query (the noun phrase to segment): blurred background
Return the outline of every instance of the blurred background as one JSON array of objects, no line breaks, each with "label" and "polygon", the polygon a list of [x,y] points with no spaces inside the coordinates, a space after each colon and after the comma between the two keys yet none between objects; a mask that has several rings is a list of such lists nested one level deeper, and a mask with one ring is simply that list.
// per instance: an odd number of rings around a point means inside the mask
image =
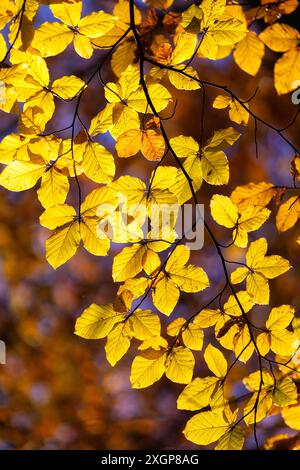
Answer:
[{"label": "blurred background", "polygon": [[[91,303],[111,303],[118,287],[112,283],[111,272],[112,256],[101,258],[90,255],[81,248],[69,263],[55,271],[45,261],[45,241],[50,233],[38,225],[38,218],[42,211],[34,190],[21,193],[12,193],[0,188],[0,338],[7,344],[7,365],[0,365],[0,449],[195,449],[194,445],[184,439],[182,432],[190,413],[176,410],[176,400],[183,387],[163,379],[149,389],[131,390],[129,381],[130,365],[136,351],[137,343],[114,369],[105,361],[104,341],[86,341],[73,334],[76,317]],[[236,186],[250,182],[269,181],[277,185],[293,185],[289,166],[294,152],[273,132],[262,126],[258,127],[258,160],[255,155],[254,126],[250,119],[247,129],[233,124],[243,135],[229,153],[231,176],[229,186],[216,188],[203,184],[198,199],[206,205],[206,218],[210,222],[208,202],[214,192],[229,195]],[[289,94],[278,98],[273,86],[273,65],[278,55],[267,50],[261,70],[254,78],[239,69],[231,57],[215,62],[198,58],[195,63],[201,78],[227,86],[243,99],[248,100],[257,88],[257,95],[249,104],[255,113],[275,126],[286,127],[296,111]],[[287,303],[300,306],[299,275],[300,246],[296,244],[297,228],[278,235],[274,222],[276,207],[272,201],[273,215],[260,231],[251,235],[251,240],[263,235],[269,239],[269,252],[289,259],[294,268],[271,283],[271,307]],[[190,315],[212,298],[223,284],[222,271],[214,250],[207,238],[202,252],[193,254],[192,262],[205,268],[213,285],[207,292],[194,295],[183,294],[172,317]],[[181,92],[165,82],[178,101],[175,116],[165,123],[169,136],[190,135],[199,140],[201,112],[201,91]],[[70,46],[63,54],[47,60],[52,78],[74,74],[86,79],[105,55],[97,50],[89,62],[81,59]],[[214,130],[230,126],[226,111],[212,109],[211,104],[217,93],[207,87],[204,116],[204,134],[206,140]],[[85,95],[80,110],[81,117],[86,124],[104,107],[103,88],[95,78]],[[117,176],[128,174],[148,179],[155,163],[148,162],[140,155],[129,159],[117,161]],[[239,363],[230,375],[227,386],[228,396],[237,397],[245,392],[239,378],[257,368],[255,360],[246,365]],[[46,129],[50,132],[68,125],[73,118],[74,104],[57,103],[56,115]],[[269,436],[282,431],[283,423],[279,416],[273,416],[258,425],[260,444]],[[1,113],[1,137],[17,131],[17,116]],[[111,11],[114,1],[84,1],[84,14],[100,9]],[[285,133],[295,144],[300,145],[299,120]],[[207,374],[201,352],[196,352],[195,377]],[[264,321],[270,308],[257,307],[252,311],[257,325]],[[244,251],[232,246],[227,253],[227,259],[243,260]],[[41,6],[36,23],[52,20],[47,6]],[[113,152],[115,143],[109,135],[99,135],[99,141]],[[225,243],[230,241],[230,232],[214,226],[217,237]],[[95,187],[94,183],[81,176],[81,185],[85,195]],[[297,12],[280,20],[295,26],[299,18]],[[116,79],[107,65],[102,72],[107,82]],[[173,8],[179,10],[188,2],[176,1]],[[253,449],[254,443],[250,432],[246,448]],[[68,203],[77,197],[74,185]],[[264,27],[263,21],[254,24],[257,31]],[[119,251],[120,246],[112,246],[111,256]],[[212,340],[207,331],[205,342]]]}]

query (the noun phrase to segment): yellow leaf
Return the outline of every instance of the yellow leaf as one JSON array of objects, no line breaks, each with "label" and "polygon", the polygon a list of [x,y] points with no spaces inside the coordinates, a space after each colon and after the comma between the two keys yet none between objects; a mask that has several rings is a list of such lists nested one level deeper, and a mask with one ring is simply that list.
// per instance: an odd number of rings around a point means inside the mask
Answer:
[{"label": "yellow leaf", "polygon": [[229,167],[227,158],[224,152],[220,151],[210,151],[204,149],[202,157],[202,171],[203,177],[206,182],[210,184],[218,185],[227,184],[229,179]]},{"label": "yellow leaf", "polygon": [[[199,78],[197,71],[190,66],[186,67],[177,64],[176,69],[179,70],[184,69],[184,71],[187,75],[182,74],[178,71],[172,70],[168,70],[168,76],[171,83],[174,87],[180,90],[195,90],[200,88],[201,84],[197,81]],[[195,80],[192,78],[191,77],[195,77]]]},{"label": "yellow leaf", "polygon": [[201,9],[197,5],[193,4],[191,6],[184,11],[183,10],[181,24],[184,29],[189,32],[192,33],[198,34],[200,31],[200,21],[202,18],[203,14]]},{"label": "yellow leaf", "polygon": [[255,392],[244,408],[244,419],[245,423],[249,426],[251,424],[259,422],[266,417],[271,408],[272,404],[272,393],[266,390],[262,390],[258,397],[259,392]]},{"label": "yellow leaf", "polygon": [[247,267],[239,267],[231,273],[231,282],[234,284],[242,283],[247,276],[249,272]]},{"label": "yellow leaf", "polygon": [[219,378],[221,378],[225,376],[227,371],[227,362],[222,353],[218,349],[211,345],[208,345],[205,351],[204,356],[205,361],[209,369]]},{"label": "yellow leaf", "polygon": [[85,249],[91,253],[97,256],[106,256],[109,250],[110,246],[110,242],[108,238],[102,238],[99,236],[98,225],[99,221],[92,218],[87,217],[83,217],[83,220],[81,221],[80,228],[81,238]]},{"label": "yellow leaf", "polygon": [[215,448],[215,450],[232,450],[236,451],[237,450],[241,450],[243,447],[245,439],[245,433],[243,429],[240,427],[236,426],[226,432],[219,440]]},{"label": "yellow leaf", "polygon": [[152,359],[148,359],[141,356],[136,356],[132,364],[130,379],[131,384],[132,388],[144,388],[149,386],[156,382],[161,378],[165,371],[166,353],[162,352]]},{"label": "yellow leaf", "polygon": [[40,52],[45,57],[56,55],[62,52],[74,39],[74,47],[77,53],[84,58],[90,58],[93,52],[93,49],[89,38],[94,38],[101,37],[112,29],[116,25],[116,20],[113,16],[102,11],[94,12],[80,20],[82,4],[78,3],[69,5],[64,3],[61,5],[53,5],[52,10],[54,15],[61,20],[63,24],[59,23],[43,23],[36,31],[33,39],[32,46]]},{"label": "yellow leaf", "polygon": [[[137,65],[130,65],[121,75],[119,82],[119,85],[121,94],[121,98],[126,99],[130,99],[133,93],[140,89],[140,71]],[[113,89],[116,87],[116,90],[120,91],[118,87],[115,83],[112,83]],[[115,100],[119,101],[119,97],[108,95],[112,97],[113,101]],[[109,90],[105,90],[105,93],[108,93]],[[108,96],[106,94],[108,100],[109,102]]]},{"label": "yellow leaf", "polygon": [[105,348],[106,357],[109,363],[113,366],[125,355],[128,350],[130,346],[130,340],[132,335],[128,327],[128,324],[123,322],[118,324],[113,327],[112,331],[108,334],[106,343]]},{"label": "yellow leaf", "polygon": [[116,300],[115,299],[114,305],[116,310],[123,311],[127,312],[131,308],[133,300],[143,295],[148,286],[150,281],[143,277],[132,279],[126,280],[123,285],[119,287]]},{"label": "yellow leaf", "polygon": [[46,244],[46,256],[47,260],[52,267],[56,269],[70,259],[76,252],[81,240],[80,233],[80,229],[78,221],[74,221],[73,223],[60,230],[47,239]]},{"label": "yellow leaf", "polygon": [[[181,136],[183,135],[170,139],[171,147],[179,158],[186,158],[183,164],[185,170],[189,175],[192,180],[193,187],[195,192],[200,188],[202,181],[202,170],[198,143],[191,137]],[[191,198],[191,190],[186,178],[182,171],[179,168],[176,182],[172,188],[176,195],[180,204],[182,204]]]},{"label": "yellow leaf", "polygon": [[[97,38],[93,38],[93,44],[98,47],[101,48],[109,48],[111,45],[116,43],[122,36],[125,33],[128,26],[125,22],[119,19],[118,21],[117,19],[115,26],[111,29],[104,35]],[[119,13],[118,13],[113,12],[115,13],[113,13],[115,17],[119,17]],[[126,6],[127,13],[129,14],[128,3]],[[130,35],[128,32],[128,36],[130,37]],[[137,20],[136,23],[137,25]]]},{"label": "yellow leaf", "polygon": [[82,166],[86,175],[93,181],[97,183],[107,183],[111,182],[115,174],[115,166],[114,159],[110,152],[97,142],[87,142],[86,145],[83,158]]},{"label": "yellow leaf", "polygon": [[116,150],[119,157],[129,157],[137,154],[141,150],[142,142],[142,138],[143,134],[140,129],[132,129],[127,131],[119,136],[116,142]]},{"label": "yellow leaf", "polygon": [[268,246],[267,245],[267,240],[264,238],[260,238],[250,244],[246,257],[247,265],[252,268],[259,268],[259,267],[262,263],[266,262],[265,259],[270,257],[266,257],[267,250]]},{"label": "yellow leaf", "polygon": [[164,155],[165,149],[165,142],[163,136],[155,130],[149,129],[142,133],[141,151],[146,159],[152,161],[160,161]]},{"label": "yellow leaf", "polygon": [[156,308],[161,312],[168,316],[171,314],[177,304],[179,299],[180,293],[178,286],[173,282],[163,275],[155,286],[152,296],[153,302]]},{"label": "yellow leaf", "polygon": [[216,97],[213,103],[213,107],[217,109],[223,109],[229,107],[229,116],[232,121],[238,124],[247,125],[249,118],[249,113],[247,110],[248,106],[247,103],[242,106],[239,101],[229,96],[220,95]]},{"label": "yellow leaf", "polygon": [[270,292],[268,280],[266,277],[258,272],[253,272],[255,273],[250,272],[247,277],[246,285],[247,291],[251,295],[253,299],[257,304],[264,305],[268,305],[270,296]]},{"label": "yellow leaf", "polygon": [[54,207],[50,207],[46,209],[40,217],[40,224],[43,226],[53,230],[68,223],[72,223],[76,216],[76,212],[73,207],[66,204],[61,204]]},{"label": "yellow leaf", "polygon": [[[213,393],[211,397],[209,406],[210,406],[212,412],[213,412],[224,418],[224,415],[226,408],[227,403],[224,396],[224,389],[220,382],[219,382],[216,389]],[[228,421],[227,416],[226,419]]]},{"label": "yellow leaf", "polygon": [[271,212],[266,208],[262,208],[258,206],[248,206],[246,210],[242,212],[241,216],[239,218],[238,223],[238,227],[233,232],[233,239],[235,240],[235,244],[240,247],[244,247],[247,246],[248,238],[248,232],[254,231],[260,228],[266,221],[269,217]]},{"label": "yellow leaf", "polygon": [[243,268],[239,268],[231,274],[231,279],[233,283],[240,283],[247,277],[247,292],[252,296],[254,301],[259,304],[265,305],[269,303],[269,287],[268,280],[278,276],[290,269],[290,265],[288,261],[278,255],[266,256],[267,248],[267,240],[264,238],[260,238],[250,244],[246,257],[246,263],[247,267]]},{"label": "yellow leaf", "polygon": [[160,259],[158,254],[156,253],[151,249],[147,249],[146,253],[144,253],[142,262],[144,271],[149,275],[153,273],[160,265],[161,264]]},{"label": "yellow leaf", "polygon": [[220,310],[206,309],[205,309],[195,318],[195,322],[197,322],[197,324],[203,328],[207,328],[216,324],[222,315]]},{"label": "yellow leaf", "polygon": [[73,209],[63,205],[56,205],[47,209],[40,219],[42,224],[46,226],[55,228],[56,226],[67,225],[49,238],[46,243],[46,252],[49,263],[56,268],[64,263],[74,255],[81,240],[82,240],[85,248],[93,254],[103,256],[107,254],[110,244],[106,234],[98,230],[98,221],[108,216],[114,211],[118,201],[113,190],[109,188],[102,187],[94,190],[89,194],[81,205],[80,211],[81,215],[80,223],[75,214]]},{"label": "yellow leaf", "polygon": [[262,371],[256,371],[252,373],[243,379],[243,382],[247,389],[254,392],[257,391],[266,389],[267,390],[271,390],[274,386],[274,379],[272,375],[268,370],[262,369]]},{"label": "yellow leaf", "polygon": [[73,75],[69,76],[65,76],[58,79],[53,82],[51,88],[53,93],[54,93],[63,99],[69,99],[75,97],[79,92],[83,90],[85,86],[85,82],[79,78]]},{"label": "yellow leaf", "polygon": [[65,50],[68,45],[72,42],[73,38],[73,32],[65,24],[44,22],[36,31],[32,43],[32,47],[38,50],[43,57],[48,57],[57,55]]},{"label": "yellow leaf", "polygon": [[30,138],[25,136],[21,136],[17,134],[10,134],[3,138],[0,144],[0,162],[4,164],[8,164],[15,160],[24,160],[29,161],[28,150],[28,143],[30,140]]},{"label": "yellow leaf", "polygon": [[194,52],[196,45],[197,38],[194,34],[183,32],[176,37],[175,42],[175,47],[172,54],[171,59],[171,64],[176,65],[186,61],[186,60],[190,59]]},{"label": "yellow leaf", "polygon": [[234,51],[233,56],[237,64],[242,70],[251,75],[254,76],[256,75],[260,68],[264,54],[264,43],[260,40],[262,36],[258,37],[254,31],[249,31],[245,37],[238,43]]},{"label": "yellow leaf", "polygon": [[177,336],[181,331],[184,324],[185,326],[186,321],[184,318],[178,317],[170,323],[168,324],[167,329],[167,334],[171,336]]},{"label": "yellow leaf", "polygon": [[256,340],[257,347],[261,355],[265,356],[269,353],[270,349],[271,341],[269,333],[262,332],[264,333],[259,334]]},{"label": "yellow leaf", "polygon": [[209,411],[205,412],[199,413],[189,419],[183,432],[186,438],[190,441],[196,444],[201,445],[207,445],[218,440],[218,439],[225,434],[229,427],[228,423],[218,414],[214,412]]},{"label": "yellow leaf", "polygon": [[116,22],[116,18],[113,16],[103,11],[96,11],[85,17],[80,20],[78,24],[78,29],[79,33],[84,35],[90,38],[97,38],[103,36],[113,28]]},{"label": "yellow leaf", "polygon": [[181,267],[177,269],[173,269],[169,272],[171,279],[179,288],[185,292],[197,292],[207,288],[209,285],[209,281],[207,276],[205,272],[202,268],[189,264],[191,265]]},{"label": "yellow leaf", "polygon": [[[5,88],[6,95],[6,99],[9,99],[8,93],[9,91],[13,92],[16,99],[21,102],[24,102],[35,95],[35,94],[43,89],[42,87],[47,85],[43,85],[32,78],[32,76],[27,74],[26,69],[24,69],[24,64],[20,64],[12,67],[11,75],[6,77],[5,78],[5,83],[12,86],[8,88]],[[20,72],[18,74],[18,68]],[[9,111],[13,113],[13,110]],[[5,90],[3,88],[2,92]]]},{"label": "yellow leaf", "polygon": [[144,253],[146,252],[146,247],[142,245],[136,244],[129,247],[125,247],[121,252],[114,257],[112,273],[115,282],[120,282],[133,277],[137,275],[143,268],[142,262]]},{"label": "yellow leaf", "polygon": [[[120,210],[113,213],[107,218],[104,220],[101,228],[106,234],[108,227],[110,232],[109,235],[110,239],[116,243],[127,243],[131,242],[136,243],[140,241],[141,245],[144,238],[141,226],[144,223],[146,210],[144,206],[139,206],[136,208],[129,208],[126,215],[125,213],[120,211]],[[142,265],[144,269],[144,255],[146,255],[147,248],[145,244],[145,251],[142,258]],[[127,214],[131,219],[132,215],[134,217],[132,221],[127,220]],[[135,214],[130,211],[136,210]],[[146,266],[148,269],[151,265]],[[122,219],[125,215],[125,220]],[[100,231],[100,225],[99,228]]]},{"label": "yellow leaf", "polygon": [[298,219],[300,212],[300,201],[297,196],[291,197],[281,205],[277,213],[276,220],[276,225],[277,229],[281,232],[287,231],[289,229],[294,226]]},{"label": "yellow leaf", "polygon": [[41,184],[40,188],[37,192],[39,199],[44,208],[47,208],[59,204],[64,204],[69,190],[69,185],[68,178],[53,167],[46,172],[42,175]]},{"label": "yellow leaf", "polygon": [[283,409],[281,412],[282,413],[282,417],[286,425],[290,427],[291,429],[300,430],[300,404],[296,404],[298,405],[288,407]]},{"label": "yellow leaf", "polygon": [[5,1],[1,3],[0,10],[0,29],[2,30],[5,26],[6,24],[10,22],[17,13],[17,5],[13,2],[12,2]]},{"label": "yellow leaf", "polygon": [[216,151],[224,150],[233,145],[239,138],[241,134],[231,127],[221,129],[214,131],[212,135],[205,145],[204,149],[208,151],[213,151],[218,152]]},{"label": "yellow leaf", "polygon": [[143,341],[153,337],[160,336],[161,328],[160,321],[159,317],[150,310],[136,309],[129,319],[129,320],[132,325],[133,336],[138,339]]},{"label": "yellow leaf", "polygon": [[0,184],[7,189],[11,191],[23,191],[32,188],[37,182],[44,172],[45,170],[45,164],[38,164],[30,162],[16,160],[7,165],[0,175]]},{"label": "yellow leaf", "polygon": [[179,396],[177,402],[177,409],[183,409],[193,411],[198,410],[202,408],[207,406],[210,402],[211,397],[215,389],[218,382],[218,377],[211,377],[199,378],[197,377],[190,383],[186,386]]},{"label": "yellow leaf", "polygon": [[140,119],[138,113],[133,109],[121,103],[117,103],[113,106],[112,117],[112,125],[109,130],[113,138],[116,139],[122,134],[128,130],[135,129],[140,127]]},{"label": "yellow leaf", "polygon": [[220,46],[230,46],[238,42],[243,39],[247,33],[246,27],[244,23],[235,18],[232,17],[227,19],[222,19],[210,25],[204,33],[204,37],[200,47],[200,51],[204,56],[214,60],[217,59],[218,54],[218,50]]},{"label": "yellow leaf", "polygon": [[138,178],[130,176],[122,176],[109,185],[113,188],[120,197],[126,198],[126,202],[128,206],[133,205],[138,205],[143,201],[146,188],[145,184]]},{"label": "yellow leaf", "polygon": [[204,333],[202,329],[197,323],[191,322],[190,322],[187,327],[183,330],[182,334],[182,338],[185,346],[191,349],[196,350],[202,350],[203,344]]},{"label": "yellow leaf", "polygon": [[195,364],[195,360],[193,354],[189,349],[180,346],[178,347],[174,347],[168,355],[166,360],[165,369],[166,377],[172,381],[177,383],[181,383],[185,384],[191,382],[194,368]]},{"label": "yellow leaf", "polygon": [[[174,191],[174,187],[177,181],[178,170],[172,166],[159,166],[156,170],[152,172],[151,177],[152,184],[150,193],[145,196],[145,203],[148,207],[148,213],[155,228],[168,229],[168,224],[164,226],[164,216],[170,217],[171,223],[175,222],[178,212],[177,198]],[[159,221],[161,217],[163,221]]]},{"label": "yellow leaf", "polygon": [[[21,134],[30,135],[34,134],[35,135],[39,134],[44,131],[46,124],[51,117],[45,113],[44,113],[43,109],[38,106],[34,106],[26,109],[20,114],[19,127],[19,131]],[[51,96],[48,92],[43,92],[43,97],[48,96],[47,97]],[[50,112],[54,111],[53,107]]]},{"label": "yellow leaf", "polygon": [[86,197],[81,206],[81,214],[84,218],[89,217],[95,217],[96,215],[100,218],[104,218],[114,211],[118,204],[119,200],[117,196],[113,190],[108,187],[103,186],[90,192]]},{"label": "yellow leaf", "polygon": [[[134,60],[136,56],[136,49],[130,39],[122,42],[112,55],[111,62],[111,66],[114,73],[119,77],[124,70],[130,65],[133,64]],[[114,44],[114,40],[113,42],[109,44]]]},{"label": "yellow leaf", "polygon": [[74,45],[74,49],[78,55],[85,59],[88,59],[92,57],[93,53],[93,47],[89,38],[85,36],[80,34],[76,34],[73,39],[74,40],[73,45]]},{"label": "yellow leaf", "polygon": [[19,112],[19,106],[17,100],[16,90],[12,87],[9,87],[5,85],[1,87],[2,98],[0,101],[0,109],[5,112],[8,113],[14,113],[18,114]]},{"label": "yellow leaf", "polygon": [[172,148],[176,154],[179,158],[185,158],[191,155],[193,156],[198,154],[199,150],[199,146],[197,142],[192,137],[180,135],[180,136],[175,137],[170,139],[170,144]]},{"label": "yellow leaf", "polygon": [[[161,111],[167,107],[171,98],[169,91],[165,87],[160,84],[150,84],[147,88],[151,100],[157,112]],[[128,98],[128,105],[138,112],[142,113],[151,112],[151,109],[149,109],[148,101],[141,86],[137,90],[132,93]]]},{"label": "yellow leaf", "polygon": [[[26,101],[23,108],[23,112],[20,118],[19,128],[20,132],[24,132],[26,134],[36,134],[41,132],[45,127],[47,123],[52,117],[54,113],[55,109],[55,105],[53,95],[49,92],[45,90],[41,90],[33,96]],[[31,125],[33,125],[33,129],[29,129]]]},{"label": "yellow leaf", "polygon": [[163,314],[170,315],[178,301],[180,293],[179,288],[185,292],[196,292],[204,289],[209,286],[209,281],[206,274],[202,268],[192,265],[185,265],[189,258],[190,254],[189,250],[184,246],[178,246],[171,254],[165,266],[165,274],[161,273],[160,277],[156,281],[154,287],[154,291],[152,295],[154,304]]},{"label": "yellow leaf", "polygon": [[271,183],[264,182],[256,183],[250,183],[246,185],[236,187],[231,195],[231,199],[237,206],[240,212],[244,211],[248,206],[260,206],[264,207],[267,206],[276,193],[276,189],[274,187]]},{"label": "yellow leaf", "polygon": [[248,123],[249,117],[249,113],[245,107],[248,108],[248,104],[247,103],[242,106],[237,100],[233,99],[230,105],[229,114],[230,119],[238,124],[247,125]]},{"label": "yellow leaf", "polygon": [[284,329],[282,330],[272,330],[270,334],[271,338],[271,348],[273,352],[282,356],[286,356],[288,357],[292,356],[299,346],[299,341],[294,333],[290,331]]},{"label": "yellow leaf", "polygon": [[251,339],[249,328],[245,323],[234,336],[232,342],[234,352],[239,361],[246,363],[252,355],[254,351],[254,345]]},{"label": "yellow leaf", "polygon": [[279,95],[288,93],[294,90],[299,86],[300,66],[300,48],[296,48],[290,50],[283,54],[283,56],[277,60],[275,64],[274,71],[274,83],[276,90]]},{"label": "yellow leaf", "polygon": [[[202,182],[202,172],[201,161],[198,155],[191,155],[187,157],[183,164],[185,170],[192,180],[193,189],[196,193],[200,189]],[[191,190],[190,186],[184,173],[179,168],[177,175],[176,182],[171,188],[174,193],[177,196],[178,202],[181,205],[192,197]]]},{"label": "yellow leaf", "polygon": [[94,117],[91,122],[89,130],[89,135],[94,136],[100,133],[104,133],[108,131],[113,124],[113,107],[111,104],[107,104],[107,106]]},{"label": "yellow leaf", "polygon": [[76,1],[74,2],[59,2],[50,6],[50,8],[54,16],[59,19],[64,23],[69,25],[75,27],[77,26],[80,20],[82,11],[82,1]]},{"label": "yellow leaf", "polygon": [[264,44],[272,50],[276,52],[285,52],[297,46],[300,41],[300,34],[297,29],[293,28],[287,24],[281,23],[275,23],[268,27],[261,33],[260,33],[259,37]]},{"label": "yellow leaf", "polygon": [[116,323],[121,322],[125,318],[124,314],[114,311],[113,306],[109,304],[107,305],[100,305],[92,304],[86,309],[82,312],[81,316],[77,318],[75,326],[75,334],[82,337],[86,339],[98,339],[106,337],[110,332]]},{"label": "yellow leaf", "polygon": [[275,404],[281,407],[286,406],[297,403],[297,389],[296,385],[290,377],[286,377],[281,380],[276,382],[274,394],[273,399]]},{"label": "yellow leaf", "polygon": [[235,337],[235,335],[239,333],[240,329],[238,325],[239,324],[238,320],[229,319],[229,318],[221,312],[219,314],[214,316],[214,320],[216,320],[215,327],[215,335],[218,340],[223,347],[230,350],[234,350],[234,346],[233,342]]},{"label": "yellow leaf", "polygon": [[289,325],[292,320],[294,316],[295,310],[294,308],[288,305],[281,305],[283,306],[273,308],[270,313],[269,317],[266,323],[266,325],[267,329],[272,331],[277,330],[282,330]]},{"label": "yellow leaf", "polygon": [[228,228],[232,228],[236,225],[238,218],[238,212],[236,207],[230,199],[229,197],[216,194],[212,198],[210,204],[211,212],[212,216],[216,222]]},{"label": "yellow leaf", "polygon": [[19,50],[13,49],[10,56],[10,59],[13,64],[22,64],[22,65],[26,64],[26,68],[28,75],[30,75],[31,81],[28,76],[26,78],[30,84],[32,82],[32,86],[36,88],[36,90],[40,90],[44,87],[48,87],[50,79],[50,76],[47,64],[44,58],[36,51],[36,53],[32,53],[28,51],[24,52]]},{"label": "yellow leaf", "polygon": [[203,28],[207,28],[211,26],[221,17],[224,12],[226,4],[226,0],[203,0],[203,1],[200,6],[200,7],[202,14],[202,18],[201,27]]}]

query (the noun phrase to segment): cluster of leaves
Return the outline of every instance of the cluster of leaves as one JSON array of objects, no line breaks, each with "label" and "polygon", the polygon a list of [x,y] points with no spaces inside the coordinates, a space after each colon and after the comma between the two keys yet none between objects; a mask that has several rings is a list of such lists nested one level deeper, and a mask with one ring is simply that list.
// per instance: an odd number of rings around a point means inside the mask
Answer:
[{"label": "cluster of leaves", "polygon": [[[107,338],[105,349],[107,359],[113,367],[127,352],[133,339],[139,341],[138,353],[132,364],[130,379],[133,388],[149,387],[164,375],[171,381],[186,385],[178,399],[178,408],[198,412],[187,423],[184,432],[187,439],[200,445],[208,445],[217,441],[216,449],[242,449],[245,438],[245,428],[252,425],[257,445],[256,424],[268,415],[281,412],[285,423],[293,429],[300,429],[300,406],[297,401],[298,353],[300,330],[293,305],[283,305],[272,308],[264,324],[257,327],[256,320],[260,307],[271,303],[269,281],[287,272],[291,267],[289,261],[276,254],[267,255],[268,246],[266,238],[260,237],[249,243],[249,234],[258,230],[270,219],[271,210],[267,207],[274,197],[280,206],[276,216],[276,226],[281,233],[291,228],[298,220],[300,209],[296,183],[290,187],[278,186],[264,181],[237,187],[230,196],[214,193],[209,204],[213,221],[232,231],[229,245],[223,245],[217,240],[214,228],[205,220],[204,227],[212,242],[224,276],[224,285],[219,293],[212,292],[210,301],[187,318],[177,316],[168,323],[165,336],[158,311],[168,318],[174,311],[182,293],[197,293],[214,286],[204,269],[189,262],[190,250],[184,243],[188,235],[177,238],[174,224],[166,229],[153,207],[158,204],[181,206],[191,200],[196,205],[204,183],[213,189],[228,184],[230,173],[229,161],[225,153],[240,137],[240,132],[231,127],[219,129],[204,143],[202,128],[198,142],[191,136],[180,135],[169,138],[162,112],[174,104],[173,89],[202,93],[202,126],[206,110],[205,91],[208,86],[220,91],[212,106],[218,109],[229,108],[229,119],[245,127],[250,119],[276,132],[296,153],[290,167],[294,184],[299,178],[300,168],[298,151],[281,130],[271,126],[253,112],[250,105],[224,86],[203,80],[194,66],[194,58],[218,60],[232,54],[237,65],[246,73],[254,76],[261,67],[265,46],[276,52],[285,52],[275,63],[274,82],[278,95],[295,90],[300,67],[299,32],[287,25],[274,22],[275,10],[283,14],[294,12],[297,1],[280,2],[245,11],[240,5],[220,0],[205,0],[193,3],[181,13],[171,11],[173,0],[147,0],[148,8],[140,11],[133,0],[118,0],[110,12],[98,11],[82,16],[82,0],[42,1],[49,6],[55,20],[35,26],[40,3],[35,0],[6,0],[1,4],[0,25],[4,32],[0,37],[0,78],[3,84],[0,107],[4,112],[18,114],[18,133],[6,135],[0,145],[0,162],[5,165],[0,175],[0,184],[11,192],[32,189],[40,181],[37,196],[44,210],[40,217],[41,225],[54,232],[46,241],[46,258],[55,270],[74,256],[81,242],[86,250],[97,256],[107,256],[111,243],[126,244],[113,259],[112,276],[114,282],[120,283],[116,297],[109,305],[90,305],[76,321],[75,334],[88,339]],[[96,49],[107,53],[85,82],[74,74],[51,80],[46,58],[60,55],[70,44],[81,58],[90,59]],[[244,407],[234,408],[224,389],[228,375],[238,362],[247,363],[255,355],[259,369],[241,378],[247,391]],[[93,79],[98,77],[104,89],[105,105],[86,127],[80,116],[81,100]],[[149,162],[157,162],[148,182],[127,174],[115,178],[117,159],[133,157],[140,152]],[[59,101],[76,103],[71,124],[55,132],[46,132]],[[202,350],[207,329],[214,332],[216,346],[208,345],[203,353],[204,362],[212,375],[194,378],[195,352]],[[232,245],[246,249],[245,262],[227,259],[223,252]],[[116,158],[97,140],[106,132],[115,140]],[[109,58],[116,80],[108,83],[103,82],[102,69]],[[82,200],[82,183],[87,179],[98,185]],[[257,35],[253,26],[260,17],[270,24]],[[148,215],[156,234],[150,230],[145,241],[142,228]],[[73,204],[70,183],[78,189],[78,204]],[[142,304],[151,294],[153,309],[142,309]],[[173,165],[163,165],[168,154],[172,157]],[[60,138],[61,131],[70,131],[69,139]],[[291,190],[297,194],[284,200],[285,192]],[[114,230],[110,237],[105,229],[108,223]],[[228,350],[229,363],[220,349]],[[240,265],[230,272],[228,264]],[[234,286],[244,283],[239,291]],[[76,132],[78,122],[83,129]]]}]

